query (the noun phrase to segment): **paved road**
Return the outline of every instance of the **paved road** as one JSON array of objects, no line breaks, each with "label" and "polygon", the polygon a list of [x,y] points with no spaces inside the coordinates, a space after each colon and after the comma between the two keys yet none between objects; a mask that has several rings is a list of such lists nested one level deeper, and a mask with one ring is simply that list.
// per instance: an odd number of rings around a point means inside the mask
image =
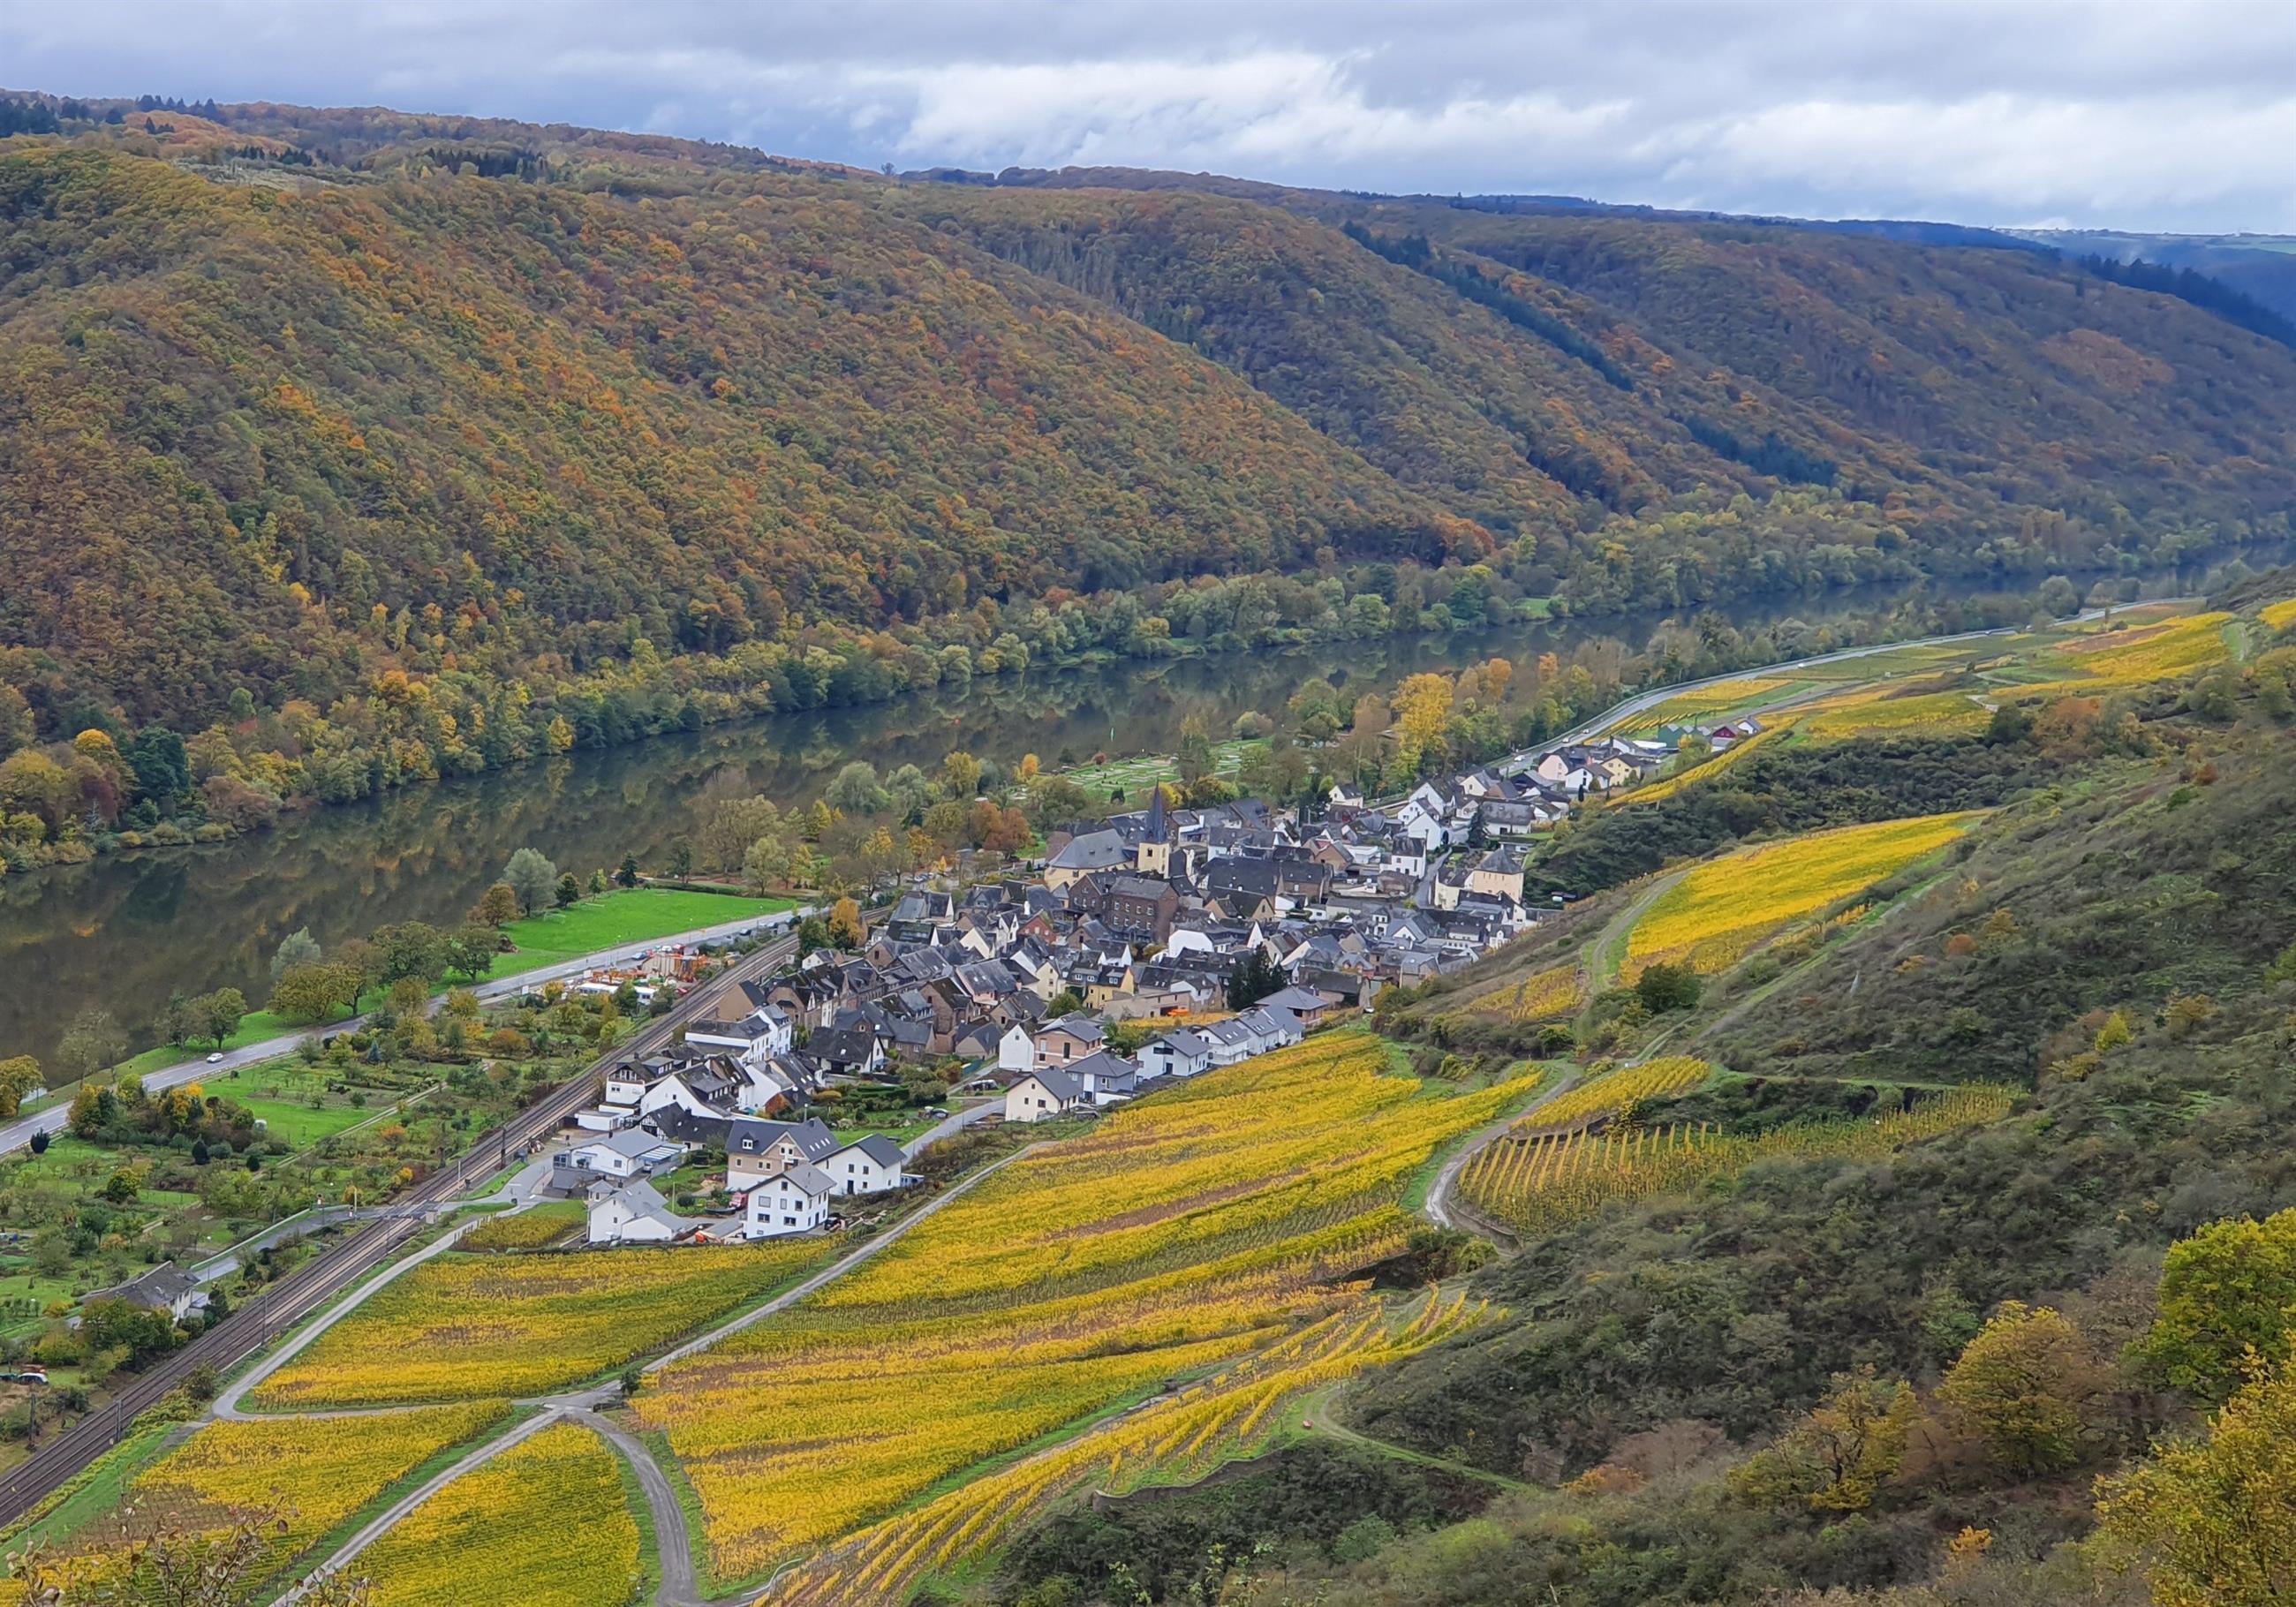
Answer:
[{"label": "paved road", "polygon": [[633,1471],[647,1500],[656,1539],[655,1552],[660,1578],[655,1597],[656,1607],[699,1607],[702,1601],[693,1558],[685,1511],[669,1480],[644,1443],[616,1423],[585,1406],[570,1409],[567,1415],[596,1431],[611,1445]]},{"label": "paved road", "polygon": [[[633,962],[639,954],[667,945],[720,940],[750,933],[757,929],[786,927],[804,912],[793,910],[764,916],[757,916],[597,952],[577,959],[484,982],[473,990],[482,1001],[496,999],[608,964]],[[300,1031],[284,1034],[226,1053],[216,1062],[198,1058],[142,1075],[145,1089],[158,1091],[210,1078],[289,1054],[308,1039],[360,1029],[370,1018],[363,1015]],[[28,1144],[36,1132],[55,1133],[63,1127],[69,1116],[69,1105],[61,1104],[0,1127],[0,1155]]]},{"label": "paved road", "polygon": [[992,1096],[956,1111],[901,1145],[904,1160],[914,1160],[931,1145],[952,1136],[965,1128],[1003,1111],[1003,1102]]}]

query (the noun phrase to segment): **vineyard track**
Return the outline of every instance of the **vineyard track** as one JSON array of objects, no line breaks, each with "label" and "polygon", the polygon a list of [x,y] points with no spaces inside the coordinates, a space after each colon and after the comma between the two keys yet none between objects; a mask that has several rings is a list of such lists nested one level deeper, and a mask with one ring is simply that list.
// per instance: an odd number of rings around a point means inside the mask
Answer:
[{"label": "vineyard track", "polygon": [[[232,1319],[201,1335],[143,1373],[106,1407],[91,1414],[0,1478],[0,1524],[14,1522],[127,1435],[135,1418],[204,1366],[226,1373],[321,1310],[337,1293],[398,1253],[427,1226],[424,1218],[408,1217],[368,1224],[280,1281]],[[592,1100],[599,1076],[611,1063],[664,1048],[718,989],[697,990],[636,1034],[601,1056],[537,1103],[478,1137],[463,1159],[412,1186],[395,1203],[443,1207],[469,1187],[524,1163],[526,1145],[546,1136]],[[758,950],[719,980],[722,986],[761,976],[795,954],[792,936]]]},{"label": "vineyard track", "polygon": [[[667,1476],[644,1443],[598,1412],[623,1396],[619,1382],[517,1403],[541,1408],[530,1421],[474,1450],[397,1501],[308,1572],[313,1575],[339,1571],[452,1480],[472,1472],[551,1423],[572,1420],[598,1430],[629,1463],[644,1490],[653,1516],[660,1577],[655,1607],[695,1607],[701,1601],[685,1515]],[[864,1263],[1001,1168],[1041,1147],[1032,1144],[981,1168],[884,1232],[853,1249],[790,1290],[664,1354],[643,1368],[649,1374],[709,1348],[802,1300]],[[279,1607],[289,1607],[299,1599],[299,1587],[279,1599]],[[374,1279],[344,1310],[388,1279]],[[281,1415],[321,1417],[352,1414],[319,1412]],[[340,1309],[327,1319],[330,1324],[344,1314]]]}]

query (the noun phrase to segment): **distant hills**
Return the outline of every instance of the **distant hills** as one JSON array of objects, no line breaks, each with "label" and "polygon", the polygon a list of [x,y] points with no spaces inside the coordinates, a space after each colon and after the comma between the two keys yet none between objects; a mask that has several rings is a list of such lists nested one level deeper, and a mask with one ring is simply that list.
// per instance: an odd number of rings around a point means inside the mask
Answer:
[{"label": "distant hills", "polygon": [[[1392,565],[1483,565],[1475,608],[1537,594],[1588,612],[1912,571],[2021,577],[2284,529],[2296,489],[2296,351],[2179,296],[2120,283],[2020,241],[1648,216],[1529,197],[1521,205],[1346,196],[1229,180],[1103,169],[970,183],[902,179],[694,142],[493,120],[270,105],[177,105],[76,102],[77,116],[0,143],[0,678],[23,692],[44,739],[106,707],[195,729],[235,703],[302,700],[354,719],[383,678],[529,689],[774,641],[798,652],[896,659],[1006,635],[1054,655],[1086,646],[1028,613],[1041,594],[1133,593],[1122,651],[1153,651],[1160,586],[1261,571],[1329,578],[1283,606],[1307,629],[1365,588],[1398,599]],[[1428,622],[1408,594],[1394,629]]]}]

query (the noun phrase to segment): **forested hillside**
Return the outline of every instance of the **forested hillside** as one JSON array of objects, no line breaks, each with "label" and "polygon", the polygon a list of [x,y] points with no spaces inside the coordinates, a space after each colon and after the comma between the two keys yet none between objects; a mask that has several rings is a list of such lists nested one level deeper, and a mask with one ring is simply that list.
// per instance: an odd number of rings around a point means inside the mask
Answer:
[{"label": "forested hillside", "polygon": [[1674,221],[1506,215],[1120,172],[1059,176],[1059,187],[923,183],[651,136],[364,111],[54,102],[0,152],[0,748],[155,725],[197,734],[259,792],[338,797],[559,748],[1095,654],[1152,655],[1286,640],[1464,627],[1547,605],[1593,614],[1931,572],[2032,580],[2284,532],[2296,480],[2296,354],[2179,300],[2097,280],[2034,254]]}]

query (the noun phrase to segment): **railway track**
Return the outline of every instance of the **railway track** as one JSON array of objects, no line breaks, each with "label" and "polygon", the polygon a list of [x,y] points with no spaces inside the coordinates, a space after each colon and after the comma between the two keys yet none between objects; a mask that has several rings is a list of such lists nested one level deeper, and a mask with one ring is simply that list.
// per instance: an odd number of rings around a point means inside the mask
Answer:
[{"label": "railway track", "polygon": [[[223,1374],[312,1315],[353,1282],[380,1266],[424,1230],[428,1218],[411,1216],[365,1225],[268,1289],[258,1300],[146,1370],[104,1407],[86,1416],[0,1477],[0,1524],[12,1523],[126,1437],[136,1418],[205,1365]],[[528,1144],[552,1133],[591,1101],[599,1075],[612,1062],[652,1054],[666,1045],[721,987],[758,975],[786,961],[797,949],[793,936],[771,943],[584,1069],[538,1103],[479,1136],[463,1156],[411,1187],[395,1202],[406,1207],[438,1206],[523,1162]]]}]

